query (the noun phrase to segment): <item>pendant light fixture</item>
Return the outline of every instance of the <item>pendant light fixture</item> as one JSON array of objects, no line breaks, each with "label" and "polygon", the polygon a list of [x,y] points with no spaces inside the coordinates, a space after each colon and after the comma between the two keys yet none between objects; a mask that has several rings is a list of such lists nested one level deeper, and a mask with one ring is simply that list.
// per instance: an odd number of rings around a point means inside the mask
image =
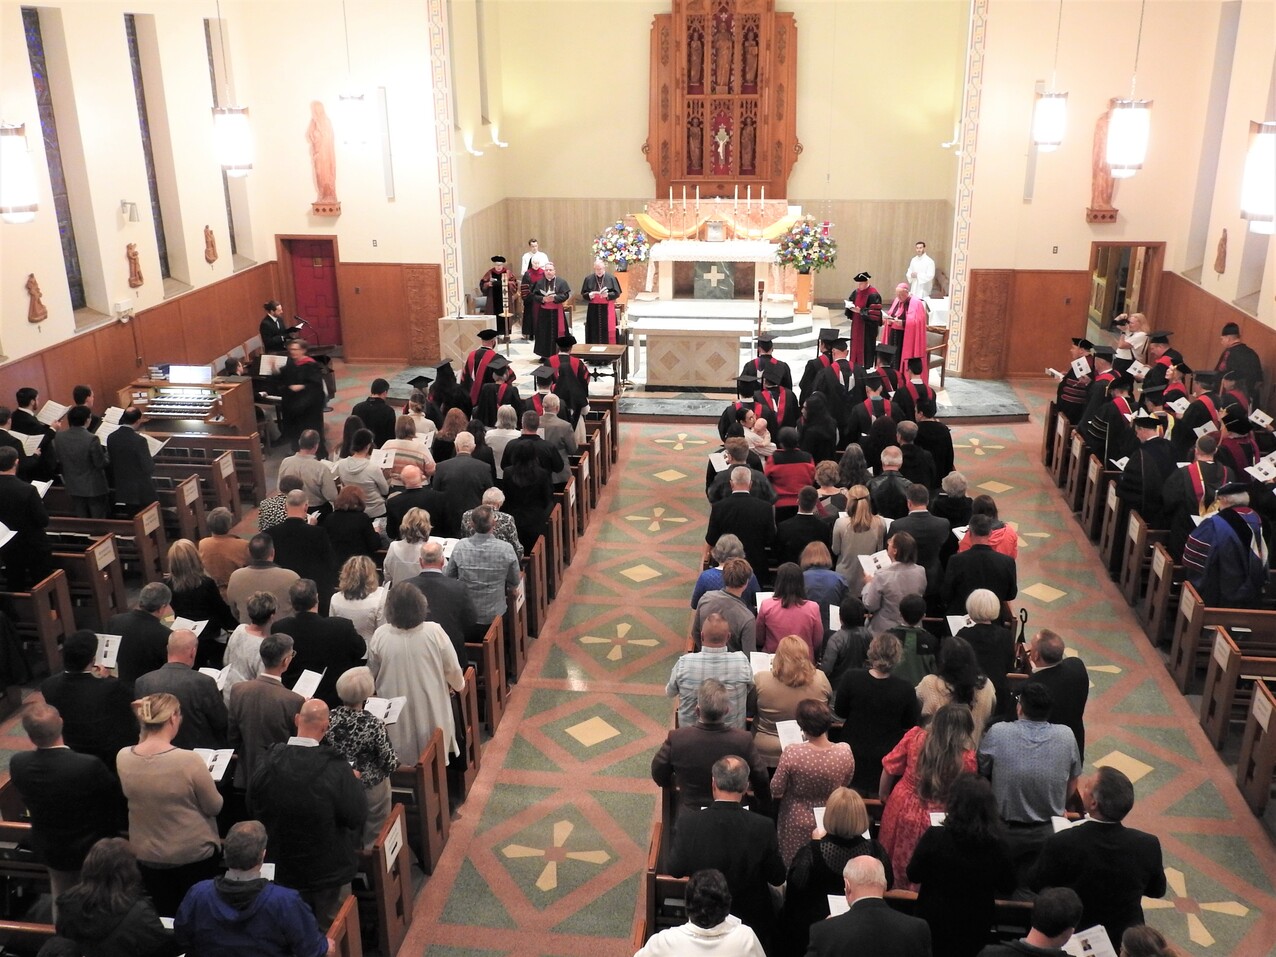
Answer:
[{"label": "pendant light fixture", "polygon": [[25,135],[25,125],[13,125],[0,122],[0,221],[11,224],[21,224],[33,221],[38,208],[38,196],[32,162]]},{"label": "pendant light fixture", "polygon": [[1135,99],[1135,89],[1146,5],[1146,0],[1142,0],[1129,98],[1115,98],[1111,101],[1106,153],[1106,161],[1113,177],[1118,179],[1131,177],[1142,168],[1147,152],[1150,134],[1150,112],[1153,101]]},{"label": "pendant light fixture", "polygon": [[1038,92],[1034,107],[1032,126],[1032,139],[1037,150],[1041,152],[1054,152],[1062,143],[1066,128],[1068,92],[1057,92],[1057,67],[1060,43],[1063,1],[1060,0],[1056,31],[1056,41],[1050,88],[1046,91]]},{"label": "pendant light fixture", "polygon": [[1249,144],[1245,161],[1241,190],[1241,216],[1249,222],[1249,232],[1271,235],[1276,232],[1276,122],[1263,122],[1251,121]]},{"label": "pendant light fixture", "polygon": [[[213,107],[214,131],[214,150],[219,163],[227,176],[236,177],[246,176],[252,169],[253,143],[247,107],[229,105]],[[218,33],[221,53],[223,82],[226,89],[226,99],[229,99],[229,78],[225,48],[225,30],[220,11],[220,0],[217,0]]]}]

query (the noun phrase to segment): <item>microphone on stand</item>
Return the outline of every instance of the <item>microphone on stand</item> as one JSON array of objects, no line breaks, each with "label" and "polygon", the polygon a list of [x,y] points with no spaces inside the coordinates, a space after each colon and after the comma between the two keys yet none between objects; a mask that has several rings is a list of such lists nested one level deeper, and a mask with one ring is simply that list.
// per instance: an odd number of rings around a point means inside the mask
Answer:
[{"label": "microphone on stand", "polygon": [[313,331],[315,339],[315,345],[318,346],[322,344],[319,341],[319,334],[317,329],[310,323],[298,315],[294,314],[294,320],[297,326],[305,326]]}]

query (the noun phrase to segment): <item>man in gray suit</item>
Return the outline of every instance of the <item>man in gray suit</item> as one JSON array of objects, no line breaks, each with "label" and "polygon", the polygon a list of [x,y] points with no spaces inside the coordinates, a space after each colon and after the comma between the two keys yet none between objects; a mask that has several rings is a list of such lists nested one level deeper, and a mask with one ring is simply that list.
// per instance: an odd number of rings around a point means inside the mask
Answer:
[{"label": "man in gray suit", "polygon": [[74,512],[78,517],[107,518],[109,513],[109,488],[105,474],[106,454],[99,439],[86,429],[92,413],[87,406],[75,405],[67,413],[68,428],[54,434],[54,445],[67,493],[71,496]]},{"label": "man in gray suit", "polygon": [[929,490],[924,484],[914,483],[906,491],[908,513],[891,524],[888,537],[902,531],[912,535],[917,545],[917,563],[926,569],[928,606],[938,611],[938,599],[942,582],[941,551],[951,536],[951,526],[948,519],[929,513]]},{"label": "man in gray suit", "polygon": [[199,640],[192,630],[172,630],[167,643],[168,661],[160,668],[139,677],[133,686],[136,697],[159,693],[170,693],[178,699],[181,708],[182,720],[173,742],[175,746],[188,749],[201,748],[215,749],[225,747],[228,727],[228,713],[215,679],[194,669]]},{"label": "man in gray suit", "polygon": [[263,669],[254,680],[238,682],[231,690],[229,709],[229,743],[238,753],[234,782],[236,788],[245,789],[256,765],[269,748],[288,741],[293,732],[294,720],[305,700],[298,694],[282,686],[282,675],[294,657],[292,638],[286,634],[274,633],[262,640],[260,647]]},{"label": "man in gray suit", "polygon": [[540,425],[547,443],[559,452],[562,462],[562,468],[553,472],[552,481],[556,487],[564,486],[570,477],[570,465],[569,456],[577,454],[578,446],[572,424],[559,417],[561,402],[558,396],[550,394],[543,401],[544,414],[541,418]]},{"label": "man in gray suit", "polygon": [[455,457],[438,463],[432,482],[432,487],[446,495],[450,514],[458,517],[463,513],[480,505],[485,491],[496,483],[494,469],[488,463],[474,458],[472,454],[475,447],[474,437],[468,432],[461,432],[455,437]]}]

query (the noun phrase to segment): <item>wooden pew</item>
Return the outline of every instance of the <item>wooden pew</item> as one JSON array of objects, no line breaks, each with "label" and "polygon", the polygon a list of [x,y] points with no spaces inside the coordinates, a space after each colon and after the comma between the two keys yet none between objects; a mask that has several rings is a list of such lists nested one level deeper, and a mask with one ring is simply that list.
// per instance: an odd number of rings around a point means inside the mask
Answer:
[{"label": "wooden pew", "polygon": [[155,461],[155,474],[157,478],[164,476],[178,480],[194,475],[198,476],[206,511],[220,506],[230,509],[237,522],[242,519],[244,510],[238,494],[238,484],[235,476],[234,461],[229,452],[222,453],[210,461],[195,460],[169,453],[165,449]]},{"label": "wooden pew", "polygon": [[162,581],[167,571],[167,537],[164,531],[159,505],[153,503],[140,510],[132,519],[122,520],[81,518],[68,515],[50,515],[49,533],[64,531],[96,535],[114,534],[118,553],[126,573],[139,573],[144,583]]},{"label": "wooden pew", "polygon": [[1126,524],[1119,587],[1128,604],[1138,606],[1144,594],[1146,580],[1151,564],[1151,545],[1168,541],[1169,530],[1153,530],[1136,510],[1130,510]]},{"label": "wooden pew", "polygon": [[555,500],[561,513],[561,522],[559,531],[561,548],[561,563],[564,568],[570,564],[577,551],[578,528],[576,512],[577,508],[577,488],[574,474],[569,476],[563,491],[555,494]]},{"label": "wooden pew", "polygon": [[403,806],[408,824],[408,841],[426,873],[432,874],[447,842],[450,829],[450,815],[446,768],[447,758],[442,729],[436,728],[429,742],[413,766],[402,765],[391,774],[392,798],[395,804]]},{"label": "wooden pew", "polygon": [[1122,523],[1125,512],[1124,504],[1119,499],[1115,482],[1109,482],[1104,497],[1104,506],[1099,545],[1102,564],[1113,579],[1119,578],[1123,552]]},{"label": "wooden pew", "polygon": [[1252,812],[1261,817],[1271,799],[1273,778],[1276,774],[1276,728],[1271,727],[1272,709],[1276,704],[1276,694],[1272,681],[1254,681],[1254,698],[1249,707],[1249,715],[1245,720],[1245,733],[1241,740],[1241,755],[1236,764],[1236,784]]},{"label": "wooden pew", "polygon": [[589,461],[590,457],[588,449],[584,449],[572,464],[571,469],[576,492],[575,503],[575,516],[577,536],[583,536],[587,529],[592,508],[589,477],[590,467]]},{"label": "wooden pew", "polygon": [[591,428],[591,424],[587,423],[586,430],[590,454],[590,468],[588,473],[590,492],[590,508],[596,508],[601,494],[602,481],[601,477],[602,469],[600,464],[602,444],[600,431],[597,427]]},{"label": "wooden pew", "polygon": [[1075,513],[1080,511],[1085,488],[1085,477],[1086,455],[1084,442],[1080,433],[1073,431],[1070,441],[1070,454],[1065,478],[1064,499],[1070,510]]},{"label": "wooden pew", "polygon": [[552,598],[556,597],[561,587],[565,565],[563,554],[563,508],[556,502],[551,509],[546,532],[544,538],[545,546],[547,597]]},{"label": "wooden pew", "polygon": [[1207,661],[1213,649],[1213,626],[1225,626],[1234,636],[1237,629],[1249,629],[1254,639],[1267,639],[1276,637],[1276,611],[1269,611],[1220,607],[1207,607],[1190,582],[1184,582],[1170,650],[1169,668],[1180,691],[1186,693],[1191,682],[1199,667]]},{"label": "wooden pew", "polygon": [[379,952],[386,957],[395,957],[406,936],[412,920],[413,890],[409,855],[403,852],[407,842],[407,826],[402,806],[394,806],[371,849],[358,853],[360,872],[372,887],[370,892],[356,891],[359,902],[375,915]]},{"label": "wooden pew", "polygon": [[358,901],[352,894],[342,905],[326,933],[336,946],[334,950],[329,952],[329,957],[363,957],[363,952],[358,913]]},{"label": "wooden pew", "polygon": [[1153,545],[1147,585],[1143,601],[1137,612],[1152,643],[1159,645],[1165,640],[1167,622],[1172,621],[1178,605],[1180,588],[1184,575],[1183,567],[1174,563],[1165,546],[1158,542]]},{"label": "wooden pew", "polygon": [[1200,723],[1212,745],[1218,750],[1223,749],[1231,724],[1244,725],[1253,698],[1253,684],[1258,679],[1276,679],[1276,639],[1258,639],[1242,644],[1223,627],[1217,627],[1203,691],[1199,716]]},{"label": "wooden pew", "polygon": [[207,512],[201,492],[199,480],[195,475],[191,475],[179,481],[164,477],[156,479],[157,492],[166,532],[170,540],[185,539],[195,543],[208,535]]},{"label": "wooden pew", "polygon": [[265,459],[259,434],[255,432],[247,436],[192,433],[175,434],[170,439],[165,451],[189,450],[193,459],[212,460],[226,451],[232,454],[240,498],[254,506],[268,495],[269,489],[266,482]]},{"label": "wooden pew", "polygon": [[54,925],[19,921],[0,920],[0,947],[5,955],[35,955],[47,941],[57,934]]},{"label": "wooden pew", "polygon": [[76,626],[67,575],[62,569],[57,570],[26,592],[0,592],[0,599],[8,598],[13,615],[13,623],[23,642],[34,641],[39,643],[50,674],[62,671],[61,644],[64,638],[76,630]]},{"label": "wooden pew", "polygon": [[596,412],[591,412],[586,427],[588,431],[592,426],[597,433],[597,442],[599,453],[596,464],[600,484],[605,485],[609,483],[613,465],[610,423],[606,415]]},{"label": "wooden pew", "polygon": [[1096,542],[1100,539],[1104,509],[1104,498],[1110,480],[1114,479],[1118,473],[1105,471],[1102,463],[1097,456],[1091,455],[1086,470],[1086,478],[1081,511],[1079,518],[1082,527],[1091,542]]},{"label": "wooden pew", "polygon": [[1043,418],[1043,429],[1041,449],[1041,458],[1043,466],[1049,471],[1053,463],[1054,457],[1054,431],[1056,427],[1056,418],[1058,414],[1055,401],[1051,400],[1048,404],[1047,410]]},{"label": "wooden pew", "polygon": [[1056,413],[1055,420],[1055,428],[1050,475],[1057,487],[1063,487],[1067,476],[1069,453],[1071,447],[1070,440],[1073,428],[1066,416],[1061,413]]},{"label": "wooden pew", "polygon": [[678,926],[686,922],[685,895],[688,878],[676,878],[662,872],[664,835],[661,821],[653,824],[644,877],[645,934],[649,937],[667,928]]},{"label": "wooden pew", "polygon": [[524,573],[527,584],[527,604],[528,634],[533,637],[538,635],[547,617],[549,604],[546,557],[546,540],[544,536],[538,538],[525,558]]},{"label": "wooden pew", "polygon": [[508,695],[508,681],[503,636],[503,618],[499,616],[489,626],[479,642],[466,642],[467,658],[476,671],[477,686],[476,693],[482,703],[481,714],[490,734],[494,734],[504,712]]},{"label": "wooden pew", "polygon": [[618,407],[619,403],[619,396],[611,396],[605,397],[590,395],[591,410],[600,412],[604,421],[604,427],[609,433],[607,439],[610,445],[610,456],[611,464],[615,465],[618,461],[618,451],[621,435]]},{"label": "wooden pew", "polygon": [[528,581],[526,575],[522,575],[517,588],[507,595],[507,611],[503,617],[504,621],[503,633],[507,678],[509,682],[517,682],[525,667],[528,650],[527,597]]},{"label": "wooden pew", "polygon": [[477,690],[477,680],[474,667],[469,665],[465,670],[465,686],[461,692],[452,696],[454,718],[463,730],[464,741],[460,761],[451,761],[447,766],[449,794],[455,793],[462,802],[469,793],[479,772],[481,761],[481,736]]},{"label": "wooden pew", "polygon": [[113,533],[95,537],[73,532],[52,532],[48,534],[52,544],[54,563],[66,573],[72,604],[82,609],[77,617],[81,626],[102,629],[111,617],[128,610],[126,591]]}]

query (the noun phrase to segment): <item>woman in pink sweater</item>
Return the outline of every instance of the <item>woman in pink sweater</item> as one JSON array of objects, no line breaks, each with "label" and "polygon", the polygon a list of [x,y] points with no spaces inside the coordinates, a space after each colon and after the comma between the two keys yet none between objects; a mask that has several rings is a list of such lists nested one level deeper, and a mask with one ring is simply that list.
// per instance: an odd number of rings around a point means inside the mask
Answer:
[{"label": "woman in pink sweater", "polygon": [[808,646],[811,662],[817,662],[825,631],[818,604],[806,599],[804,582],[801,570],[796,563],[782,564],[777,571],[773,595],[762,602],[757,615],[755,630],[758,649],[773,654],[781,639],[790,635],[798,637]]}]

